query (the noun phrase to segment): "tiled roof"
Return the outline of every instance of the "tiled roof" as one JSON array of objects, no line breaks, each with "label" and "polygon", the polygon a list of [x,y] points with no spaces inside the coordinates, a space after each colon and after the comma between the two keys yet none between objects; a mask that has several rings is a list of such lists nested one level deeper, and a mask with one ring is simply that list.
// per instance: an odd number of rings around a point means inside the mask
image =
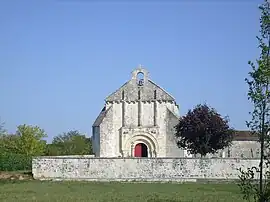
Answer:
[{"label": "tiled roof", "polygon": [[234,140],[241,141],[256,141],[258,140],[258,136],[254,134],[250,131],[236,131],[235,133]]}]

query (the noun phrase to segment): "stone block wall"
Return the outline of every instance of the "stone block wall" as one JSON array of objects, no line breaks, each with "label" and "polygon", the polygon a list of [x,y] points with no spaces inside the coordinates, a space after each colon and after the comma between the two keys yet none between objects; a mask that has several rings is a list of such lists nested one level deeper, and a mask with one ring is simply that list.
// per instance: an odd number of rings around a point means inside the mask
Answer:
[{"label": "stone block wall", "polygon": [[[259,160],[260,156],[260,143],[257,141],[232,141],[232,145],[221,150],[219,150],[214,154],[207,154],[206,157],[209,158],[258,158]],[[186,152],[184,155],[184,157],[199,157],[202,155],[198,154],[194,155],[195,154],[189,155],[188,156]]]},{"label": "stone block wall", "polygon": [[103,158],[79,157],[59,157],[37,157],[33,159],[32,166],[33,177],[36,179],[45,180],[76,180],[99,181],[194,181],[202,179],[211,180],[229,180],[238,179],[239,172],[238,168],[246,168],[259,165],[259,159],[245,159],[223,158],[218,158],[214,159],[206,158],[204,159],[196,158]]}]

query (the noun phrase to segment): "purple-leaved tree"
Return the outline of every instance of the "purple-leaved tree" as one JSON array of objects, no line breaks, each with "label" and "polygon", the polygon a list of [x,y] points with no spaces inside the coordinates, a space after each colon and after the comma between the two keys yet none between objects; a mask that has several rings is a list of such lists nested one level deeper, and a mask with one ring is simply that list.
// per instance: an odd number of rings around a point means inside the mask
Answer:
[{"label": "purple-leaved tree", "polygon": [[189,110],[187,114],[179,119],[179,122],[176,126],[176,136],[178,140],[177,143],[178,147],[186,149],[192,154],[201,154],[201,156],[205,156],[206,154],[210,153],[214,154],[216,151],[224,148],[230,146],[234,134],[234,130],[229,126],[227,117],[223,118],[215,109],[210,107],[205,104],[201,104],[196,106],[193,110]]}]

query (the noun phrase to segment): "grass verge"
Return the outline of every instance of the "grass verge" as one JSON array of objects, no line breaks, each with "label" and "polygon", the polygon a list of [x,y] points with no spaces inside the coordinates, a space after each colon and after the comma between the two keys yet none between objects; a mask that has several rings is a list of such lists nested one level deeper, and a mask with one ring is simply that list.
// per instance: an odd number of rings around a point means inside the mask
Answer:
[{"label": "grass verge", "polygon": [[206,202],[239,202],[243,200],[238,187],[234,184],[198,184],[192,183],[182,184],[160,183],[108,183],[80,182],[61,182],[26,180],[0,180],[0,201],[10,202],[31,201],[45,202],[49,201],[66,202],[113,202],[183,202],[189,202],[193,201]]}]

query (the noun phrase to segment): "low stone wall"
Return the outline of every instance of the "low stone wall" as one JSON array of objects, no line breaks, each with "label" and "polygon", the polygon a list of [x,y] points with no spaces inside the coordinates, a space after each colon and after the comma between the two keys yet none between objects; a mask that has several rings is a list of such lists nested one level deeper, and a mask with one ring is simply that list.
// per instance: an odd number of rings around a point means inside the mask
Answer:
[{"label": "low stone wall", "polygon": [[80,158],[67,156],[56,156],[52,157],[37,157],[33,159],[32,166],[33,177],[36,179],[45,180],[76,180],[99,181],[195,181],[200,179],[213,180],[231,180],[238,179],[239,172],[237,168],[246,168],[259,165],[259,159],[244,159],[222,158],[209,159],[193,158],[92,158],[80,156]]}]

